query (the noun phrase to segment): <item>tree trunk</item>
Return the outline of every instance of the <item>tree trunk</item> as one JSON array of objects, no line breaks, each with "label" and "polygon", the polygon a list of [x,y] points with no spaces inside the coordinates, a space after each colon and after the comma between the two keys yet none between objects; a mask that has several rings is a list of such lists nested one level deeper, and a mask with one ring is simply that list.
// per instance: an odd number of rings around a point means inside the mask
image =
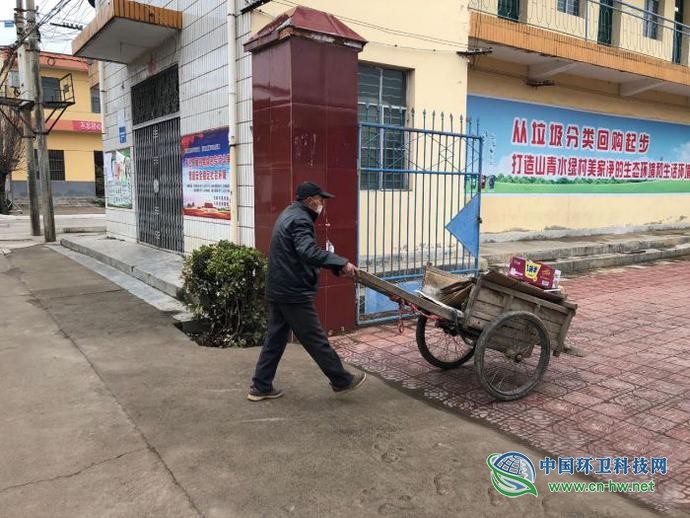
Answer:
[{"label": "tree trunk", "polygon": [[3,174],[0,174],[0,214],[4,215],[9,214],[9,212],[6,201],[6,182],[7,176]]}]

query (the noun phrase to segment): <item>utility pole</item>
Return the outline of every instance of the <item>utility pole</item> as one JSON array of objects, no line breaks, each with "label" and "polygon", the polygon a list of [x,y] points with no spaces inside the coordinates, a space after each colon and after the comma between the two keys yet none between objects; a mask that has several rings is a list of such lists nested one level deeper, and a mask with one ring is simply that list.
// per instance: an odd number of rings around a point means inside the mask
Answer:
[{"label": "utility pole", "polygon": [[[34,154],[33,137],[33,130],[31,126],[31,109],[28,105],[21,108],[23,124],[23,137],[25,148],[25,159],[27,171],[27,181],[32,235],[39,236],[41,232],[40,222],[38,185],[36,179],[36,158]],[[25,41],[18,49],[18,70],[20,81],[20,88],[22,99],[26,96],[33,101],[36,97],[33,95],[32,80],[30,82],[28,52],[27,54]],[[25,27],[22,0],[16,0],[15,23],[17,34],[17,42],[22,41]]]},{"label": "utility pole", "polygon": [[36,13],[34,0],[26,0],[26,30],[29,34],[27,39],[30,64],[29,74],[33,82],[35,130],[37,144],[38,166],[42,189],[42,204],[44,236],[46,242],[56,242],[56,235],[51,181],[43,105],[43,99],[40,72],[40,50],[38,44],[38,36],[36,28]]}]

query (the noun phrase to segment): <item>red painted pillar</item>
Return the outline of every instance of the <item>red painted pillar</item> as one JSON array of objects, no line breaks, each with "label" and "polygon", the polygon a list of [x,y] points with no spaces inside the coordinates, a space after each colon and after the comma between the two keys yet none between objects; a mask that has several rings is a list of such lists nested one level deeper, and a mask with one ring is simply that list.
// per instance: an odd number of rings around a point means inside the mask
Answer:
[{"label": "red painted pillar", "polygon": [[[244,46],[253,54],[252,63],[255,218],[256,248],[267,253],[273,225],[280,212],[294,200],[297,185],[305,181],[314,181],[337,197],[327,202],[328,236],[339,254],[355,263],[357,255],[357,210],[358,206],[357,157],[357,56],[366,41],[332,15],[305,7],[297,7],[276,18]],[[335,332],[354,328],[356,313],[355,287],[351,280],[337,277],[323,270],[317,304],[324,329]],[[326,219],[322,215],[317,221],[317,236],[321,246],[326,244]]]}]

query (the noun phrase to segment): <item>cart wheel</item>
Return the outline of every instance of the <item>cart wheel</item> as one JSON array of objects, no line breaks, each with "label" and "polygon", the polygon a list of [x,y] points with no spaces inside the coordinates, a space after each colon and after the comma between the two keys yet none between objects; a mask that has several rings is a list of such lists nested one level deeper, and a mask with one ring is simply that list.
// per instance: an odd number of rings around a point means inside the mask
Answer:
[{"label": "cart wheel", "polygon": [[444,329],[443,321],[431,321],[424,315],[419,315],[416,330],[416,339],[420,353],[427,362],[442,369],[450,369],[460,366],[468,360],[474,352],[474,342],[468,342],[449,326]]},{"label": "cart wheel", "polygon": [[518,311],[505,313],[485,327],[477,342],[474,363],[479,380],[484,389],[499,400],[508,401],[524,397],[539,383],[548,365],[550,354],[550,339],[544,323],[535,314],[525,311]]}]

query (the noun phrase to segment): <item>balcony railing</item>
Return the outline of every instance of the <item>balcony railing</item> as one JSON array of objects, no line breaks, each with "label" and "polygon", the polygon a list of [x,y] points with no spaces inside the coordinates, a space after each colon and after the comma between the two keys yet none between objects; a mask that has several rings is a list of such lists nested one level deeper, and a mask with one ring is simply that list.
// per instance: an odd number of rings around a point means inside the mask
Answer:
[{"label": "balcony railing", "polygon": [[[595,42],[607,46],[614,47],[653,57],[677,64],[689,66],[690,26],[662,16],[663,13],[655,13],[630,4],[613,0],[470,0],[470,9],[483,13]],[[667,2],[655,2],[663,6]]]}]

